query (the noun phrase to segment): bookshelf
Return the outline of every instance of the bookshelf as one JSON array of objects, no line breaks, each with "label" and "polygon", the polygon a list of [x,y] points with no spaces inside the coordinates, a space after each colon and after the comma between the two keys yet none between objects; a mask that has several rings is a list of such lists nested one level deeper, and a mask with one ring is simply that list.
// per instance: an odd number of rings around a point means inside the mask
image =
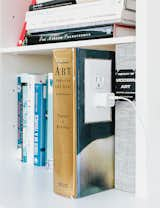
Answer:
[{"label": "bookshelf", "polygon": [[97,39],[93,40],[77,41],[61,43],[48,44],[32,46],[14,47],[5,48],[1,48],[0,51],[3,54],[13,54],[17,55],[24,54],[35,54],[47,55],[52,54],[53,49],[68,48],[74,47],[89,48],[109,50],[114,50],[114,48],[116,44],[129,43],[134,43],[136,42],[136,38],[134,36],[130,36],[128,37],[113,38]]},{"label": "bookshelf", "polygon": [[[147,101],[146,94],[147,71],[146,54],[146,42],[144,32],[146,29],[145,21],[146,15],[145,11],[141,12],[137,12],[137,32],[138,42],[135,37],[115,38],[72,42],[42,45],[18,48],[14,46],[18,39],[25,12],[28,7],[29,1],[21,0],[23,1],[16,0],[12,1],[6,0],[0,2],[0,87],[0,92],[3,98],[3,102],[0,102],[0,134],[0,161],[4,166],[0,174],[2,186],[0,188],[0,206],[8,208],[9,207],[38,207],[40,208],[46,206],[79,208],[86,207],[91,207],[95,208],[100,207],[107,207],[105,206],[116,208],[122,207],[126,208],[131,207],[136,207],[136,204],[139,203],[138,197],[142,195],[144,197],[146,190],[145,183],[146,175],[147,175],[145,167],[146,155],[146,138],[144,138],[144,129],[137,123],[137,150],[136,159],[137,163],[136,168],[136,174],[137,178],[136,185],[137,196],[116,190],[106,191],[102,193],[76,200],[66,199],[53,194],[52,187],[52,170],[34,168],[20,164],[16,159],[16,111],[16,82],[15,77],[17,73],[26,72],[52,72],[52,62],[51,55],[53,49],[65,47],[74,47],[97,48],[107,50],[109,49],[114,50],[116,44],[123,43],[130,43],[137,42],[137,48],[138,52],[137,59],[137,111],[142,117],[145,127],[147,122],[145,119],[148,116],[146,102]],[[137,1],[138,8],[142,8],[146,4],[145,0]],[[154,107],[158,110],[158,105]],[[7,180],[10,185],[6,185]],[[155,124],[152,117],[151,121]]]}]

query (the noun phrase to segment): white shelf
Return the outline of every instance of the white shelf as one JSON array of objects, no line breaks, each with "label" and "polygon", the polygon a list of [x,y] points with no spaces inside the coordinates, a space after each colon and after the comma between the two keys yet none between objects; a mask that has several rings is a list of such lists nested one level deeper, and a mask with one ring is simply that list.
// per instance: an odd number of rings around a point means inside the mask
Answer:
[{"label": "white shelf", "polygon": [[23,164],[19,161],[7,158],[4,166],[1,171],[0,188],[0,207],[7,208],[22,208],[20,207],[27,208],[42,208],[46,207],[47,208],[51,207],[60,208],[99,208],[97,207],[104,208],[108,207],[117,208],[135,208],[135,201],[136,199],[134,195],[132,194],[114,190],[105,191],[103,192],[78,199],[70,199],[57,195],[53,193],[53,179],[52,181],[53,176],[52,171],[45,168],[40,168],[32,167],[26,164]]},{"label": "white shelf", "polygon": [[109,48],[113,48],[114,45],[124,43],[131,43],[136,41],[136,38],[133,36],[128,36],[130,37],[111,38],[100,39],[88,40],[81,41],[65,42],[49,44],[38,45],[28,46],[16,47],[2,48],[0,49],[0,53],[5,54],[16,54],[14,55],[23,54],[30,54],[45,55],[52,54],[52,50],[56,49],[65,48],[77,47],[95,48],[102,48],[103,50],[104,46],[105,46]]}]

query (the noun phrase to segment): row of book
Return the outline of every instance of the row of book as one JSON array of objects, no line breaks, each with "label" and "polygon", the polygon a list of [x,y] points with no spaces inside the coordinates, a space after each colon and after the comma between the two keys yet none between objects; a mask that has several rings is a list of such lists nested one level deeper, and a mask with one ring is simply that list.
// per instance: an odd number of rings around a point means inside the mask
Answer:
[{"label": "row of book", "polygon": [[17,90],[18,100],[17,98],[18,104],[18,135],[17,146],[19,150],[21,159],[22,162],[27,163],[38,166],[52,165],[53,157],[53,73],[45,74],[29,74],[25,73],[17,75],[17,84],[18,92]]},{"label": "row of book", "polygon": [[[135,35],[136,11],[135,0],[122,0],[118,1],[114,0],[102,0],[82,1],[86,3],[79,4],[74,0],[57,0],[53,1],[49,1],[41,2],[36,4],[34,3],[30,6],[29,10],[26,14],[25,23],[17,46],[26,45],[31,45],[52,43],[59,42],[69,41],[84,40],[100,38],[120,37],[123,36]],[[122,32],[117,33],[117,30]]]}]

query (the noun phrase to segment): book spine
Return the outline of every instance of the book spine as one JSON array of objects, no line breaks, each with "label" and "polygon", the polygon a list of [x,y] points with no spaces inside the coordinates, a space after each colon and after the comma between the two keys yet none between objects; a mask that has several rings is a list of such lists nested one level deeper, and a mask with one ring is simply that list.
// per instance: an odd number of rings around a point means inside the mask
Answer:
[{"label": "book spine", "polygon": [[28,163],[32,164],[33,166],[34,162],[34,95],[35,97],[34,88],[34,79],[32,75],[29,76],[28,89],[28,147],[27,145],[28,149]]},{"label": "book spine", "polygon": [[38,4],[37,3],[37,1],[39,0],[32,0],[31,6],[32,5]]},{"label": "book spine", "polygon": [[47,2],[54,1],[52,0],[36,0],[36,2],[37,4]]},{"label": "book spine", "polygon": [[47,143],[47,83],[44,84],[43,82],[42,94],[43,92],[42,97],[43,106],[42,109],[42,115],[43,127],[42,125],[43,132],[43,136],[41,142],[40,151],[41,149],[41,154],[42,166],[45,166],[46,164],[46,159]]},{"label": "book spine", "polygon": [[[115,151],[115,188],[124,191],[135,193],[136,187],[136,114],[135,110],[128,102],[119,100],[121,101],[117,101],[115,109]],[[125,97],[131,100],[136,104],[136,47],[135,43],[129,44],[116,44],[116,75],[115,92],[117,96]]]},{"label": "book spine", "polygon": [[41,83],[39,84],[36,83],[35,86],[35,119],[34,124],[35,122],[34,129],[34,165],[37,166],[45,166],[45,159],[46,143],[45,145],[46,139],[46,85]]},{"label": "book spine", "polygon": [[22,46],[25,39],[25,36],[27,32],[26,27],[27,23],[25,22],[24,22],[21,33],[19,39],[18,44],[17,42],[17,46]]},{"label": "book spine", "polygon": [[135,26],[131,26],[120,24],[114,24],[113,36],[116,37],[132,36],[135,36],[136,34]]},{"label": "book spine", "polygon": [[23,125],[22,127],[23,123],[23,113],[22,98],[22,91],[21,82],[21,78],[19,75],[17,78],[17,101],[18,103],[17,108],[18,120],[17,118],[18,132],[17,147],[17,148],[21,148],[22,146],[22,145],[23,137],[22,139],[23,133]]},{"label": "book spine", "polygon": [[54,121],[53,119],[54,127],[54,145],[53,143],[54,149],[54,191],[59,194],[70,197],[76,197],[77,192],[76,189],[76,167],[75,163],[76,159],[76,144],[75,146],[76,138],[76,109],[75,104],[76,106],[75,95],[75,75],[76,49],[65,49],[63,50],[58,50],[53,52],[53,73],[54,87],[54,91],[53,95],[54,95],[53,101],[54,109]]},{"label": "book spine", "polygon": [[26,163],[27,161],[27,150],[28,130],[27,125],[28,127],[27,119],[28,121],[27,117],[28,113],[28,87],[26,83],[23,83],[22,86],[23,102],[23,135],[22,150],[22,162]]},{"label": "book spine", "polygon": [[47,153],[46,157],[47,163],[48,166],[52,166],[53,158],[53,74],[51,73],[48,74],[47,89],[48,93],[47,94],[47,115],[48,113],[47,120],[47,150],[46,154]]},{"label": "book spine", "polygon": [[125,7],[127,10],[136,11],[136,0],[126,0],[125,3]]},{"label": "book spine", "polygon": [[74,0],[53,0],[55,1],[51,1],[37,4],[33,5],[30,5],[29,10],[29,11],[33,11],[45,9],[57,7],[61,6],[65,6],[74,4],[77,2]]},{"label": "book spine", "polygon": [[39,137],[41,137],[40,126],[41,122],[40,119],[40,115],[41,105],[40,107],[41,97],[40,99],[41,93],[40,95],[41,91],[40,86],[37,84],[35,84],[35,110],[34,127],[34,165],[39,166],[40,166],[40,151],[39,142],[41,138]]},{"label": "book spine", "polygon": [[109,26],[104,26],[93,28],[88,28],[71,30],[58,32],[59,31],[51,33],[50,31],[49,33],[33,34],[27,35],[26,38],[25,44],[27,45],[31,45],[42,44],[59,42],[70,41],[74,41],[91,39],[106,38],[114,37],[113,36],[113,25],[107,25]]}]

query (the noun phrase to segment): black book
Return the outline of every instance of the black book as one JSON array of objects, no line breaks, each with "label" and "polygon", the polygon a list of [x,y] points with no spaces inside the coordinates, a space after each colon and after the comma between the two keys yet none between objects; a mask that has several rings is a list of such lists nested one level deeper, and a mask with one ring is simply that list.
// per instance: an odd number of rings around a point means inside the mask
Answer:
[{"label": "black book", "polygon": [[29,45],[44,44],[60,42],[74,41],[83,40],[93,39],[104,38],[108,38],[113,37],[114,25],[105,25],[101,26],[95,26],[82,28],[76,29],[69,29],[53,31],[38,33],[27,34],[24,43],[24,45]]},{"label": "black book", "polygon": [[52,1],[41,3],[33,5],[30,5],[29,10],[29,11],[33,11],[45,9],[56,7],[63,6],[71,5],[72,4],[76,4],[76,0],[52,0]]}]

